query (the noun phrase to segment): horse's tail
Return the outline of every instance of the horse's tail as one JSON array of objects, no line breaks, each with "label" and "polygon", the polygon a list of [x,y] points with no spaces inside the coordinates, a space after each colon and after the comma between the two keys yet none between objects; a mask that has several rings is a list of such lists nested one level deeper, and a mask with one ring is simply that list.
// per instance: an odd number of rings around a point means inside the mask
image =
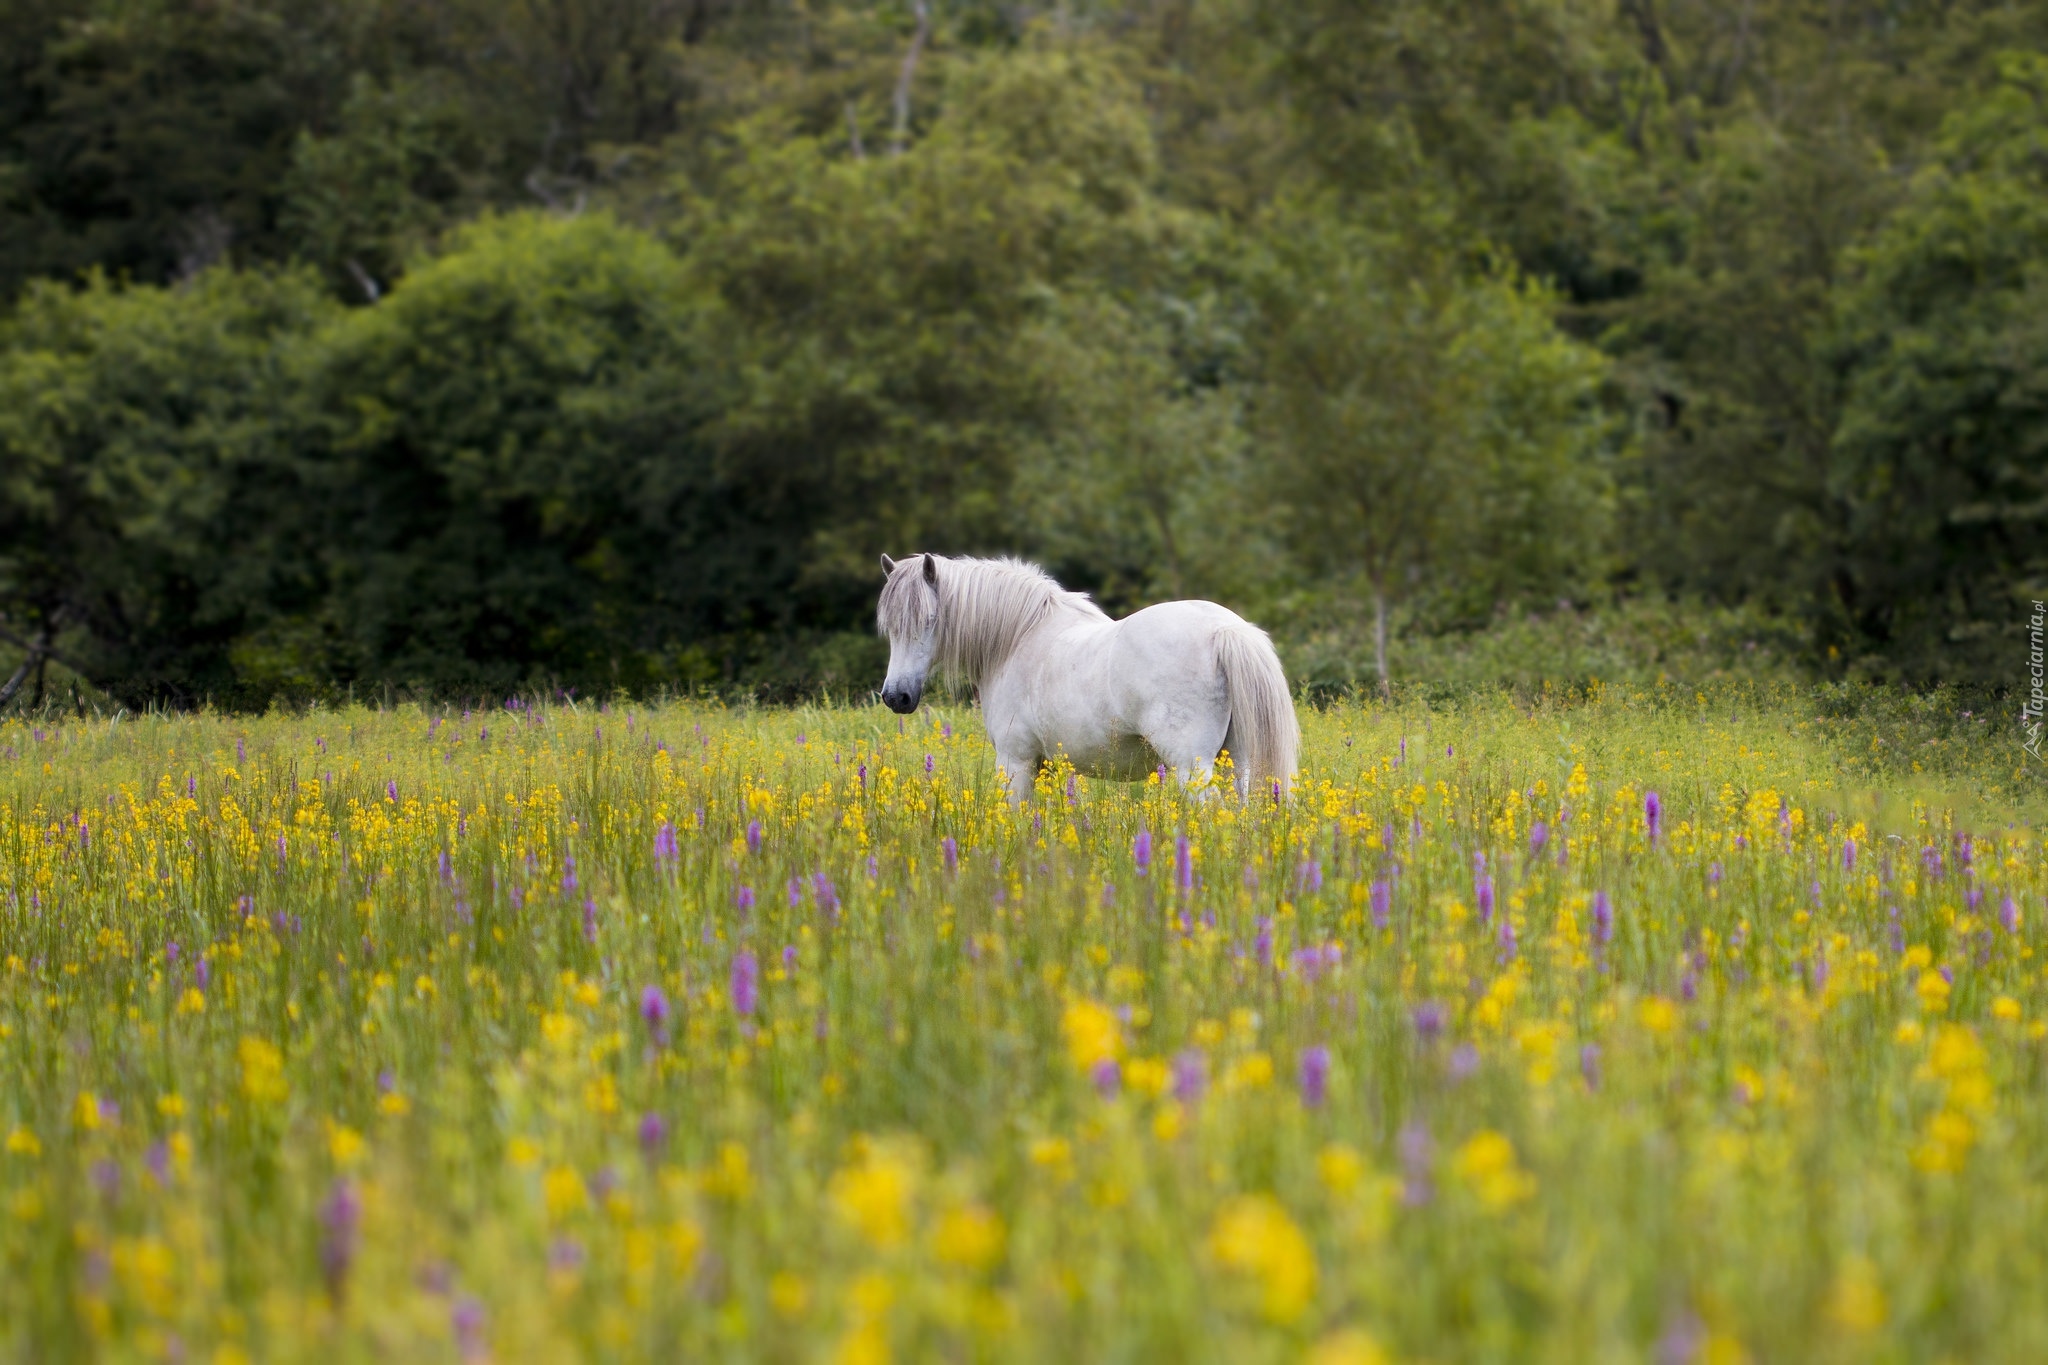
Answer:
[{"label": "horse's tail", "polygon": [[1230,719],[1224,746],[1231,755],[1240,792],[1248,795],[1255,786],[1277,781],[1284,792],[1296,774],[1299,728],[1283,668],[1266,632],[1241,620],[1223,628],[1216,637],[1218,657],[1227,688]]}]

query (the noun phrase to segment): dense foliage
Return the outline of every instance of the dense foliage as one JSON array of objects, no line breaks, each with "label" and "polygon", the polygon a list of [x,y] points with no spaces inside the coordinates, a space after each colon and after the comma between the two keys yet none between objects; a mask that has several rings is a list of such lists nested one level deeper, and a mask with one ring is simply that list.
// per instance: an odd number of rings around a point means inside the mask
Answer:
[{"label": "dense foliage", "polygon": [[1817,671],[2011,685],[2043,575],[2042,264],[2048,239],[2048,10],[2018,2],[1705,5],[1694,0],[1069,0],[1056,6],[840,0],[244,0],[0,0],[0,676],[27,701],[82,683],[122,701],[247,704],[394,686],[471,696],[519,687],[866,686],[874,652],[860,637],[877,551],[1023,551],[1119,609],[1162,594],[1216,596],[1259,616],[1323,676],[1402,675],[1405,646],[1524,616],[1672,599],[1738,612]]}]

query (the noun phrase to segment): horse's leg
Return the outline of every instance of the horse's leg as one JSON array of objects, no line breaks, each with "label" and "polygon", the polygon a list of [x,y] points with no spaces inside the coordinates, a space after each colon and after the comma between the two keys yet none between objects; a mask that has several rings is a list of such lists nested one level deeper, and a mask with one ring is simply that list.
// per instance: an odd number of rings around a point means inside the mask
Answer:
[{"label": "horse's leg", "polygon": [[1215,762],[1229,729],[1228,708],[1202,708],[1193,712],[1183,711],[1148,729],[1145,738],[1184,785],[1192,785],[1198,780],[1208,785],[1214,776]]},{"label": "horse's leg", "polygon": [[1007,785],[1009,802],[1013,806],[1020,806],[1028,800],[1033,792],[1039,763],[1037,756],[1012,754],[997,750],[997,767]]}]

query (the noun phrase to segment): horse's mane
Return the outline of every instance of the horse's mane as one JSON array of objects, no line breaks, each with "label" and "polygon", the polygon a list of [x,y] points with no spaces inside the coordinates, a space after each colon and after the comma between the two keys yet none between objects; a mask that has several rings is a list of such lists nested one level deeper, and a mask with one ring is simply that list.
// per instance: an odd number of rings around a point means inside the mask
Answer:
[{"label": "horse's mane", "polygon": [[884,634],[912,633],[925,627],[936,611],[938,626],[934,663],[946,674],[972,686],[1012,652],[1024,635],[1052,611],[1069,611],[1104,620],[1109,618],[1086,594],[1066,591],[1039,566],[1013,558],[935,557],[937,570],[936,599],[914,559],[888,579],[879,602],[878,622]]}]

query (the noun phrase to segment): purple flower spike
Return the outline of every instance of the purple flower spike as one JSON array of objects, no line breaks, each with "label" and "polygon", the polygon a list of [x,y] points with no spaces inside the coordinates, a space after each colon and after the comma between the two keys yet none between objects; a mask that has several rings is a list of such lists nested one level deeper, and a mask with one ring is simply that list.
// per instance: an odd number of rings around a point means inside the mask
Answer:
[{"label": "purple flower spike", "polygon": [[759,820],[750,820],[746,830],[746,842],[749,852],[758,852],[762,842],[762,828]]},{"label": "purple flower spike", "polygon": [[1431,1142],[1427,1128],[1420,1119],[1408,1121],[1401,1130],[1397,1143],[1404,1176],[1403,1203],[1412,1208],[1424,1206],[1430,1202],[1433,1194],[1431,1175]]},{"label": "purple flower spike", "polygon": [[665,1120],[658,1114],[650,1111],[641,1118],[637,1130],[638,1142],[643,1152],[651,1159],[658,1154],[666,1143],[667,1127]]},{"label": "purple flower spike", "polygon": [[1463,1081],[1476,1073],[1480,1064],[1480,1057],[1476,1046],[1467,1041],[1454,1048],[1449,1058],[1448,1071],[1450,1078],[1454,1081]]},{"label": "purple flower spike", "polygon": [[783,967],[786,973],[794,973],[799,959],[799,950],[795,944],[789,944],[783,949],[781,957]]},{"label": "purple flower spike", "polygon": [[1373,923],[1376,929],[1384,929],[1389,926],[1391,914],[1391,886],[1385,879],[1378,879],[1371,885],[1370,904]]},{"label": "purple flower spike", "polygon": [[1592,940],[1596,946],[1603,946],[1611,942],[1613,931],[1613,912],[1611,899],[1606,891],[1596,891],[1592,899]]},{"label": "purple flower spike", "polygon": [[1845,871],[1854,871],[1857,857],[1857,846],[1854,839],[1849,839],[1844,842],[1842,853],[1842,866]]},{"label": "purple flower spike", "polygon": [[1297,885],[1299,890],[1306,894],[1319,893],[1323,885],[1323,872],[1319,860],[1310,859],[1300,864],[1297,870]]},{"label": "purple flower spike", "polygon": [[1419,1039],[1425,1043],[1433,1042],[1441,1035],[1448,1019],[1448,1008],[1440,1002],[1426,1000],[1416,1005],[1412,1012],[1412,1022]]},{"label": "purple flower spike", "polygon": [[478,1362],[489,1359],[489,1346],[485,1329],[485,1313],[481,1302],[471,1295],[464,1295],[455,1302],[451,1314],[451,1322],[459,1355],[464,1362]]},{"label": "purple flower spike", "polygon": [[1481,877],[1478,883],[1476,897],[1481,925],[1490,923],[1495,907],[1495,894],[1493,880],[1489,877]]},{"label": "purple flower spike", "polygon": [[1269,967],[1272,961],[1273,943],[1272,921],[1270,917],[1260,917],[1254,945],[1255,958],[1261,967]]},{"label": "purple flower spike", "polygon": [[195,986],[203,991],[207,988],[210,982],[211,974],[210,959],[203,956],[196,963],[194,975]]},{"label": "purple flower spike", "polygon": [[1532,853],[1539,851],[1545,846],[1548,840],[1549,832],[1547,825],[1541,821],[1537,821],[1532,826],[1530,832],[1530,845]]},{"label": "purple flower spike", "polygon": [[583,930],[586,941],[593,944],[597,942],[599,930],[596,906],[593,899],[585,899],[582,906],[583,916]]},{"label": "purple flower spike", "polygon": [[1659,795],[1654,790],[1646,793],[1644,800],[1644,814],[1646,834],[1653,846],[1658,840],[1660,831],[1662,807]]},{"label": "purple flower spike", "polygon": [[1194,874],[1190,844],[1184,834],[1177,834],[1175,844],[1176,877],[1178,888],[1184,892],[1192,889],[1194,882]]},{"label": "purple flower spike", "polygon": [[322,1268],[330,1296],[338,1302],[344,1294],[348,1274],[355,1256],[361,1213],[361,1204],[352,1183],[345,1178],[336,1180],[320,1210],[323,1233],[320,1249]]},{"label": "purple flower spike", "polygon": [[751,886],[743,885],[736,889],[735,898],[736,908],[741,911],[749,911],[756,905],[756,894]]},{"label": "purple flower spike", "polygon": [[575,859],[572,853],[564,856],[564,869],[561,881],[561,891],[565,896],[572,895],[578,887]]},{"label": "purple flower spike", "polygon": [[1195,1049],[1185,1049],[1175,1056],[1172,1066],[1172,1095],[1183,1104],[1192,1105],[1199,1102],[1206,1088],[1207,1067],[1205,1054]]},{"label": "purple flower spike", "polygon": [[758,965],[752,951],[742,950],[734,955],[730,971],[730,989],[732,1006],[735,1013],[741,1016],[752,1016],[758,1005]]},{"label": "purple flower spike", "polygon": [[640,1012],[648,1027],[658,1035],[664,1032],[671,1016],[671,1006],[668,998],[660,985],[650,984],[643,989],[640,1001]]},{"label": "purple flower spike", "polygon": [[1302,1051],[1299,1066],[1299,1076],[1302,1101],[1308,1108],[1320,1108],[1326,1101],[1331,1060],[1328,1048],[1322,1045],[1316,1045]]},{"label": "purple flower spike", "polygon": [[1585,1043],[1580,1050],[1580,1067],[1582,1076],[1589,1090],[1599,1090],[1601,1081],[1600,1062],[1600,1047],[1593,1043]]},{"label": "purple flower spike", "polygon": [[1105,1099],[1114,1098],[1120,1090],[1120,1070],[1117,1062],[1112,1058],[1103,1058],[1093,1066],[1090,1073],[1091,1081],[1098,1094]]},{"label": "purple flower spike", "polygon": [[948,835],[942,841],[942,850],[945,866],[948,873],[956,873],[958,866],[958,844],[955,837]]},{"label": "purple flower spike", "polygon": [[1149,831],[1141,829],[1134,838],[1132,855],[1137,875],[1142,876],[1148,875],[1152,857],[1152,838]]},{"label": "purple flower spike", "polygon": [[2008,934],[2017,934],[2020,924],[2019,910],[2012,897],[2008,895],[2002,898],[2000,910],[2000,923]]},{"label": "purple flower spike", "polygon": [[1513,961],[1517,953],[1518,941],[1511,917],[1503,915],[1500,920],[1497,936],[1501,962]]},{"label": "purple flower spike", "polygon": [[676,861],[679,855],[677,836],[673,823],[665,821],[658,828],[655,839],[654,854],[657,863],[670,863]]}]

